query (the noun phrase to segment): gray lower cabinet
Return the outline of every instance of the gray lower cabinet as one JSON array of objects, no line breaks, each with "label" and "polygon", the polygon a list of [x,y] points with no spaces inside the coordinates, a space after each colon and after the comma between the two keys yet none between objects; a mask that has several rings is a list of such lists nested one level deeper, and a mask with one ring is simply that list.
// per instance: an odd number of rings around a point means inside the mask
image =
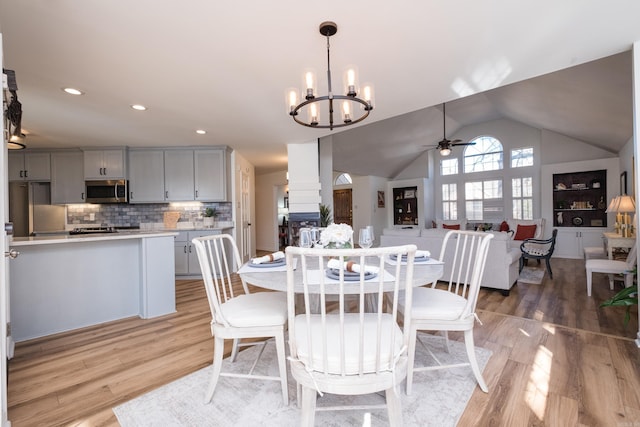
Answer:
[{"label": "gray lower cabinet", "polygon": [[190,276],[195,275],[201,275],[201,272],[196,252],[191,241],[195,238],[209,235],[220,234],[221,230],[196,230],[192,231],[183,231],[179,232],[174,241],[175,261],[175,275],[186,275]]}]

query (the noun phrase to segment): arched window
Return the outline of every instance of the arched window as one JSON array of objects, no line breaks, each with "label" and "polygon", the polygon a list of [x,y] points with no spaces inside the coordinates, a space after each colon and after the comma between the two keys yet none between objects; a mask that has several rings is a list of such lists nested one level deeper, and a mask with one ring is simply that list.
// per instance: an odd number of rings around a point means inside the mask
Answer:
[{"label": "arched window", "polygon": [[336,177],[336,178],[334,182],[334,185],[347,185],[352,184],[352,180],[351,176],[347,173],[343,173]]},{"label": "arched window", "polygon": [[471,145],[467,146],[464,152],[464,173],[469,173],[485,171],[498,170],[503,169],[503,147],[499,140],[490,136],[482,136],[474,139],[475,145]]}]

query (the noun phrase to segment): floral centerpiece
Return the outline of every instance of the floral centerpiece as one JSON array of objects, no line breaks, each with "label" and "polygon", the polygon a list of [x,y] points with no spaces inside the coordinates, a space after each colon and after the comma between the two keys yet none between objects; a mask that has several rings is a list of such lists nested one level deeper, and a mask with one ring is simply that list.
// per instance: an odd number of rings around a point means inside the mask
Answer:
[{"label": "floral centerpiece", "polygon": [[330,224],[321,232],[320,239],[321,245],[325,248],[352,248],[353,232],[352,227],[347,224],[342,223],[340,224]]}]

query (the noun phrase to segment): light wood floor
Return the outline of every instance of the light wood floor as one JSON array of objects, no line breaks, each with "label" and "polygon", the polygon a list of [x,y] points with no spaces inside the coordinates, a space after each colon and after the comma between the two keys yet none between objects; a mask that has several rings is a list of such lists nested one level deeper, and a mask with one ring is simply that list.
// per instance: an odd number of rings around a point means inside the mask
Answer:
[{"label": "light wood floor", "polygon": [[[637,311],[634,310],[627,332],[622,327],[623,312],[618,309],[598,309],[599,302],[611,295],[605,275],[598,275],[594,282],[594,296],[587,299],[583,261],[553,259],[554,279],[545,278],[541,285],[518,284],[507,298],[495,291],[482,290],[478,314],[483,324],[475,327],[476,344],[494,351],[483,374],[490,390],[487,395],[476,388],[459,426],[599,426],[640,427],[640,351],[633,341],[637,329]],[[177,281],[177,313],[150,321],[133,318],[18,344],[9,368],[9,417],[14,427],[71,425],[82,426],[118,426],[112,407],[203,367],[211,362],[213,347],[209,326],[210,315],[201,281]]]}]

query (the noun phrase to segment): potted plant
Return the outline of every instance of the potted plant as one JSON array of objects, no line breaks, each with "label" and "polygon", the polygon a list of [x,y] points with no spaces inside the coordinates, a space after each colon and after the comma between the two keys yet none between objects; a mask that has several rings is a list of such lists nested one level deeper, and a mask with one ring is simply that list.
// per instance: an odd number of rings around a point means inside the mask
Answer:
[{"label": "potted plant", "polygon": [[320,226],[322,227],[326,227],[332,223],[333,221],[332,217],[331,208],[330,207],[326,205],[320,204],[319,208],[320,214]]},{"label": "potted plant", "polygon": [[[600,305],[600,307],[610,307],[619,306],[626,307],[624,321],[624,327],[627,328],[630,318],[630,311],[632,307],[638,305],[638,287],[637,283],[629,287],[625,288],[609,299],[604,301]],[[633,271],[634,275],[637,275],[637,266]]]},{"label": "potted plant", "polygon": [[218,214],[217,209],[211,207],[207,207],[204,211],[203,215],[204,217],[204,226],[212,228],[214,225],[214,221]]}]

